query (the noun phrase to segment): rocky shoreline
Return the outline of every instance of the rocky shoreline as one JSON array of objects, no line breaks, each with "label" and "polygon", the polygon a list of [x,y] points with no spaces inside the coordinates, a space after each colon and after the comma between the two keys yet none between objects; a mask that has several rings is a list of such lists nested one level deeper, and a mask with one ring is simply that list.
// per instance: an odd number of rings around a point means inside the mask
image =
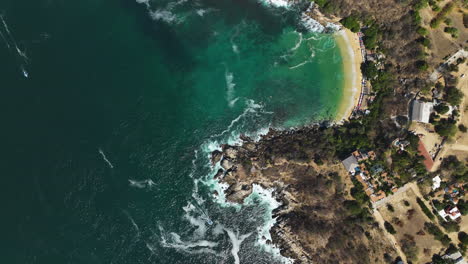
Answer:
[{"label": "rocky shoreline", "polygon": [[371,226],[362,226],[353,222],[342,205],[346,202],[345,187],[341,180],[344,172],[339,163],[331,161],[324,157],[323,161],[328,165],[319,165],[314,161],[326,145],[317,144],[322,139],[318,134],[323,132],[320,127],[316,126],[298,130],[288,131],[278,131],[272,130],[257,142],[247,137],[242,137],[243,142],[240,146],[223,145],[221,151],[217,150],[212,153],[212,165],[220,163],[221,167],[214,178],[229,186],[225,192],[226,198],[229,202],[240,203],[252,193],[254,183],[266,189],[272,189],[274,198],[282,204],[272,212],[276,222],[270,231],[272,241],[265,241],[277,246],[283,256],[294,259],[295,263],[328,263],[336,260],[348,263],[367,263],[373,262],[361,260],[375,258],[374,253],[365,252],[371,249],[382,259],[383,252],[392,252],[391,246],[384,243],[370,243],[366,237],[365,233],[378,236],[381,230]]}]

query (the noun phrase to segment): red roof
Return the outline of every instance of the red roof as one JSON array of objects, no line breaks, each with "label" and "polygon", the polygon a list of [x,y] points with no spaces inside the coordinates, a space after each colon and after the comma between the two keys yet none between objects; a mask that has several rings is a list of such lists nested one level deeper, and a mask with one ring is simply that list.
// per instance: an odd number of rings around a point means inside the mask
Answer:
[{"label": "red roof", "polygon": [[432,167],[434,162],[432,158],[426,149],[422,141],[420,139],[418,145],[418,150],[419,154],[423,156],[424,158],[424,164],[427,170],[429,171]]}]

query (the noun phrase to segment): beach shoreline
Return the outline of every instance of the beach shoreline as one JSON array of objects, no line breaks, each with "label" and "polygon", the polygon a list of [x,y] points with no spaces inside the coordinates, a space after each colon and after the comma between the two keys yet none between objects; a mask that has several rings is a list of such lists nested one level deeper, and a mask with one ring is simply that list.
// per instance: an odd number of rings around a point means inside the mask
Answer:
[{"label": "beach shoreline", "polygon": [[362,58],[358,35],[345,28],[343,28],[335,33],[335,38],[339,47],[342,56],[344,77],[343,84],[343,90],[342,95],[335,117],[335,122],[341,122],[347,120],[351,115],[354,109],[358,104],[361,91],[362,74],[360,68],[362,62]]}]

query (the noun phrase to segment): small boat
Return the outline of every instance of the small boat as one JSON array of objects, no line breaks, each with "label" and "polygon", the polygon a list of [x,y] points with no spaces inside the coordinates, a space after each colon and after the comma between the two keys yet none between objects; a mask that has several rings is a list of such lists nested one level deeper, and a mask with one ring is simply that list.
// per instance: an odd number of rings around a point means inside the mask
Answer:
[{"label": "small boat", "polygon": [[22,69],[22,70],[24,77],[28,78],[29,75],[27,71],[23,68]]}]

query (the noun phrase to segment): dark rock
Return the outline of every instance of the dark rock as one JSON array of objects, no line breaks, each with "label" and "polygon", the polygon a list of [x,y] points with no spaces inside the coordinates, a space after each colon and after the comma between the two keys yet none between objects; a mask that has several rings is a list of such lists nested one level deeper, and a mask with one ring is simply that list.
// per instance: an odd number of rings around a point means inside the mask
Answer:
[{"label": "dark rock", "polygon": [[213,165],[219,162],[221,159],[223,155],[222,151],[216,150],[211,153],[211,161]]},{"label": "dark rock", "polygon": [[221,169],[220,168],[214,177],[214,179],[221,179],[224,175],[224,170]]}]

